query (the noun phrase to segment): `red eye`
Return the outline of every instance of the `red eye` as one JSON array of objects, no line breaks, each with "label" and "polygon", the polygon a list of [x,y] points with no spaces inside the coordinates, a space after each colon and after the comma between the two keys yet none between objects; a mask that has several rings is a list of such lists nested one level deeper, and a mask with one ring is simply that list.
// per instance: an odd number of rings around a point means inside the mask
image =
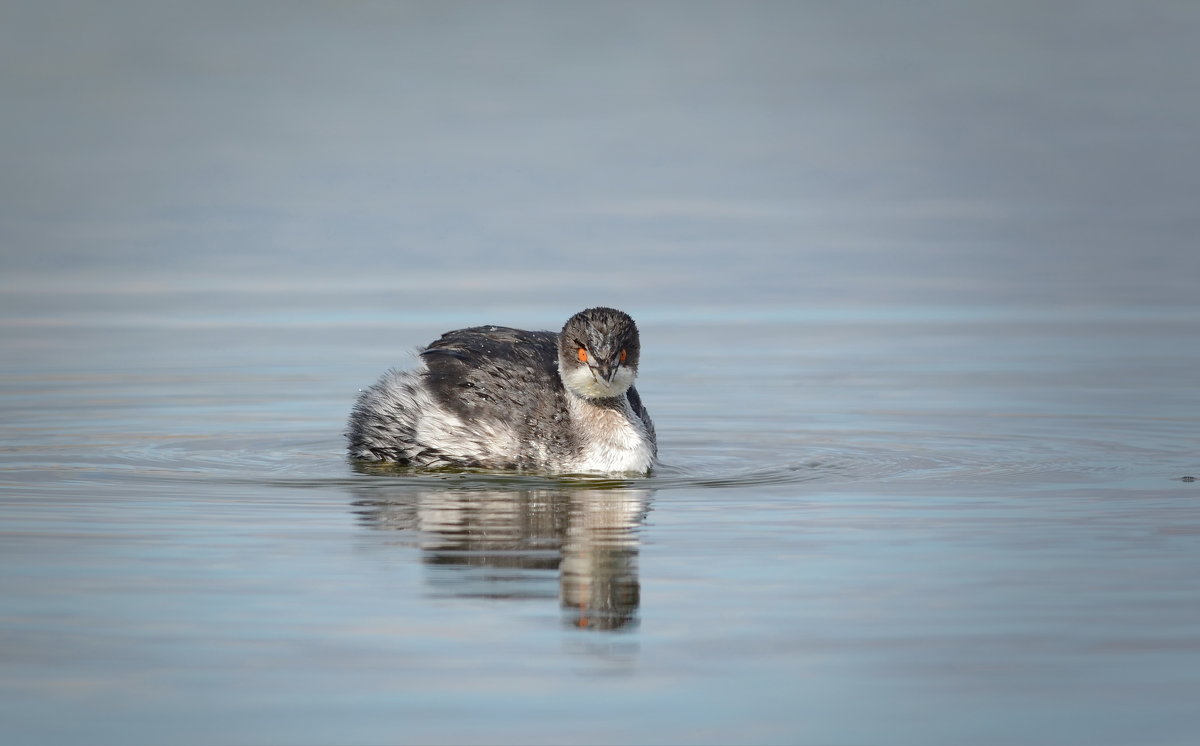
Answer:
[{"label": "red eye", "polygon": [[588,361],[588,354],[585,348],[581,347],[577,351],[577,357],[580,362],[585,363]]},{"label": "red eye", "polygon": [[619,354],[619,358],[620,362],[624,363],[627,358],[627,350],[622,349]]}]

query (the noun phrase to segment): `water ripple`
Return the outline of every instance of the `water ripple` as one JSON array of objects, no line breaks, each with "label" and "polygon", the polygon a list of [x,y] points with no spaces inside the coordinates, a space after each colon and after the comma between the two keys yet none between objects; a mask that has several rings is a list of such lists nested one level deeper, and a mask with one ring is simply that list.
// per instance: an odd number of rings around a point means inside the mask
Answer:
[{"label": "water ripple", "polygon": [[391,466],[349,463],[338,441],[327,437],[272,439],[245,437],[201,436],[104,441],[58,448],[28,446],[6,449],[0,458],[0,483],[20,483],[44,490],[67,482],[74,489],[91,484],[158,484],[178,482],[306,488],[442,488],[462,490],[648,488],[658,490],[696,490],[807,485],[814,488],[864,482],[952,482],[972,484],[1043,481],[1050,483],[1118,480],[1149,470],[1162,478],[1178,480],[1191,471],[1182,456],[1171,454],[1130,458],[1129,448],[1113,440],[1073,437],[927,435],[907,441],[881,435],[873,442],[864,434],[843,434],[845,444],[829,437],[817,444],[776,439],[769,445],[682,444],[663,453],[664,461],[646,478],[613,478],[504,474],[465,470],[422,471]]}]

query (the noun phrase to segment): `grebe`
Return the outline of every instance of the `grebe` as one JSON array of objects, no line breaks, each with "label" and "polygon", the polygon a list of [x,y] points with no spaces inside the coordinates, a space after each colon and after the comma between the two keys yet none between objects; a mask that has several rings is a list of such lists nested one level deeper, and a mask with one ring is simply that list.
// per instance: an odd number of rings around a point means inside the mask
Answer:
[{"label": "grebe", "polygon": [[577,313],[566,322],[561,333],[481,326],[447,332],[419,353],[425,367],[412,371],[390,370],[360,394],[349,419],[349,453],[354,458],[424,467],[450,466],[559,473],[648,473],[657,455],[655,430],[633,384],[640,359],[639,335],[633,319],[623,311],[598,306]]}]

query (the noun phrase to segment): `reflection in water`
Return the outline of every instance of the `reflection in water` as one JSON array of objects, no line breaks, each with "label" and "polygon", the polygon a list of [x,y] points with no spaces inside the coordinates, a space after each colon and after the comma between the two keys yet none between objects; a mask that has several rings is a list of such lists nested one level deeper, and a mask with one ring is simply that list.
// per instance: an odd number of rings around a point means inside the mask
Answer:
[{"label": "reflection in water", "polygon": [[628,629],[636,623],[640,589],[637,573],[638,527],[647,510],[650,489],[545,487],[534,488],[422,490],[399,486],[362,492],[354,503],[363,521],[378,529],[411,532],[423,552],[423,562],[432,569],[428,577],[435,591],[459,597],[509,598],[551,598],[557,594],[568,624],[581,628],[604,630]]}]

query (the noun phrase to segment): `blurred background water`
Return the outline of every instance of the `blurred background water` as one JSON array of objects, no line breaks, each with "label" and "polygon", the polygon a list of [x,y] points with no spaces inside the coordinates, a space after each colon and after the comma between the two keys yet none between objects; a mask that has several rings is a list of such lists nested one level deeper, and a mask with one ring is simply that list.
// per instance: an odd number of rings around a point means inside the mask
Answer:
[{"label": "blurred background water", "polygon": [[[1187,744],[1200,737],[1200,537],[1198,229],[1200,12],[1193,3],[257,3],[5,2],[0,9],[0,739],[12,743],[922,743]],[[394,472],[356,467],[343,458],[342,426],[357,390],[446,329],[484,323],[555,329],[574,311],[601,303],[630,311],[644,334],[640,390],[657,424],[663,465],[648,479],[616,481]]]}]

